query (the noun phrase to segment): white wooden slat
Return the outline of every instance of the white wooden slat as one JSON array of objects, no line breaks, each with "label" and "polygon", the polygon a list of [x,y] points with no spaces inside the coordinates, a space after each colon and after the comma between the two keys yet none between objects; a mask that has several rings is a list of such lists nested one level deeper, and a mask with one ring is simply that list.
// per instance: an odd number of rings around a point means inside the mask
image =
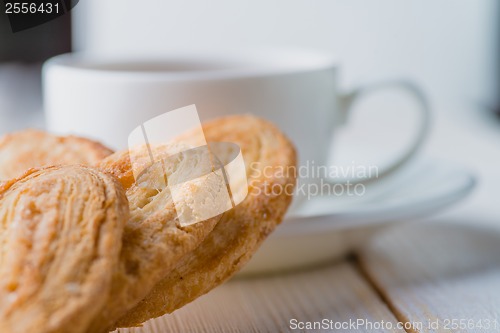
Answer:
[{"label": "white wooden slat", "polygon": [[478,227],[444,223],[440,224],[410,225],[393,229],[377,237],[359,252],[361,265],[369,278],[375,285],[398,318],[403,322],[414,323],[415,332],[500,332],[500,230],[486,229]]},{"label": "white wooden slat", "polygon": [[[377,330],[377,332],[404,332],[395,328],[397,324],[395,318],[381,301],[378,296],[364,280],[357,268],[350,261],[307,271],[264,277],[235,280],[229,282],[172,314],[149,321],[143,328],[119,329],[123,333],[203,332],[284,332],[291,331],[290,320],[294,318],[300,321],[320,321],[325,318],[340,323],[365,319],[369,323],[389,322],[395,329]],[[340,330],[344,332],[375,332],[372,330],[359,327],[355,329]]]}]

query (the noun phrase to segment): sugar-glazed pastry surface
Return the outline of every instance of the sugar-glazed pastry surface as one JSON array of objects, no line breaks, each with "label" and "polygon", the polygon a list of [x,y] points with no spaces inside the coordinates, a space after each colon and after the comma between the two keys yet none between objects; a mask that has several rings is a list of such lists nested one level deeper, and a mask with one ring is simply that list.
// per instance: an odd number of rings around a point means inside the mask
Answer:
[{"label": "sugar-glazed pastry surface", "polygon": [[84,138],[73,136],[57,136],[43,131],[30,129],[5,135],[0,140],[0,180],[8,180],[22,175],[27,170],[31,168],[56,165],[81,164],[86,165],[93,165],[113,152],[110,149],[97,142]]},{"label": "sugar-glazed pastry surface", "polygon": [[245,200],[235,208],[223,214],[222,218],[205,240],[193,251],[187,254],[166,277],[161,280],[141,303],[122,317],[118,324],[119,328],[139,325],[149,319],[170,313],[209,291],[229,278],[247,262],[262,242],[282,220],[291,201],[296,179],[295,169],[296,157],[293,145],[276,127],[268,122],[252,116],[232,116],[208,122],[203,126],[207,141],[234,142],[241,147],[245,163],[249,187],[249,193]]},{"label": "sugar-glazed pastry surface", "polygon": [[113,177],[93,168],[82,166],[61,166],[36,170],[32,169],[20,178],[8,181],[0,187],[0,333],[76,333],[85,332],[91,321],[105,306],[111,294],[112,273],[118,268],[124,222],[128,219],[128,203],[123,189]]},{"label": "sugar-glazed pastry surface", "polygon": [[[114,175],[122,184],[126,191],[130,209],[130,218],[124,227],[123,246],[120,258],[120,267],[113,279],[113,296],[87,332],[96,333],[114,328],[116,321],[145,297],[153,287],[171,271],[184,256],[195,249],[213,229],[221,216],[216,216],[202,222],[187,226],[180,225],[177,210],[190,209],[190,202],[197,193],[207,188],[218,189],[211,183],[212,179],[203,178],[196,182],[186,183],[181,202],[174,202],[167,182],[181,175],[186,179],[186,173],[192,172],[196,173],[198,169],[207,167],[199,164],[207,160],[194,158],[188,152],[177,154],[175,160],[165,164],[151,163],[150,152],[145,146],[127,151],[117,152],[102,161],[99,165],[101,169]],[[155,156],[168,155],[171,149],[177,150],[176,146],[162,146],[150,147]],[[136,168],[135,172],[141,176],[137,179],[134,178],[133,166]],[[165,172],[169,174],[168,181],[165,177]]]}]

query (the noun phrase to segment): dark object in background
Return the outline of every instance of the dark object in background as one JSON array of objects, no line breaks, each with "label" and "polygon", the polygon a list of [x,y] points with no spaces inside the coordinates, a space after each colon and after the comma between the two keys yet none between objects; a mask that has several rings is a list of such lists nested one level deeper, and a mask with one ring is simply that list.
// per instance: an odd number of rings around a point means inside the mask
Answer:
[{"label": "dark object in background", "polygon": [[32,28],[46,23],[68,13],[80,0],[46,0],[42,1],[38,0],[23,0],[24,2],[20,3],[16,0],[3,0],[5,5],[5,10],[2,12],[6,13],[9,19],[12,31],[17,32]]},{"label": "dark object in background", "polygon": [[0,12],[0,66],[2,62],[18,62],[41,63],[47,59],[57,54],[66,53],[71,51],[71,12],[63,15],[51,21],[24,31],[13,34],[8,17],[5,13],[5,6],[2,0],[2,12]]},{"label": "dark object in background", "polygon": [[8,16],[5,13],[4,1],[0,0],[0,60],[0,135],[5,133],[29,127],[34,128],[43,128],[42,98],[41,89],[41,66],[44,61],[53,56],[71,51],[71,13],[66,14],[51,21],[35,27],[15,33],[12,32]]}]

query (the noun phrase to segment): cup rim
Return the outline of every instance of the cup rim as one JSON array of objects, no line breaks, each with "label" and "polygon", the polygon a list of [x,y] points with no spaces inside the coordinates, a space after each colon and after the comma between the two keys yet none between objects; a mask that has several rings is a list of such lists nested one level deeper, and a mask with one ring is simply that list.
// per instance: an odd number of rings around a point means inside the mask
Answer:
[{"label": "cup rim", "polygon": [[[80,53],[69,53],[56,56],[46,61],[43,66],[44,73],[53,68],[74,74],[81,74],[112,78],[129,78],[167,81],[224,79],[258,76],[268,76],[325,70],[337,67],[337,62],[332,55],[322,51],[303,49],[256,49],[248,48],[235,50],[199,50],[177,51],[155,56],[134,55],[130,56],[103,56]],[[150,68],[142,68],[139,66],[164,66],[158,69]],[[175,69],[167,66],[183,66],[190,69]]]}]

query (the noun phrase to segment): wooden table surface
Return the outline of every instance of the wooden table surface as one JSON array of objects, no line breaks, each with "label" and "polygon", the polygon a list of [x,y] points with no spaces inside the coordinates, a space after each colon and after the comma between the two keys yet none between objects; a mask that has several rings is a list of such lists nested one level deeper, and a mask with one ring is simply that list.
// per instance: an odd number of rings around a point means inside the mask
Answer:
[{"label": "wooden table surface", "polygon": [[[174,313],[148,322],[143,328],[121,329],[121,333],[206,332],[276,332],[299,331],[388,332],[500,332],[500,231],[485,228],[447,224],[417,224],[398,225],[379,234],[353,258],[296,272],[244,279],[234,279]],[[298,323],[320,321],[327,319],[328,330],[298,330]],[[340,325],[344,325],[344,329],[334,329]]]}]

